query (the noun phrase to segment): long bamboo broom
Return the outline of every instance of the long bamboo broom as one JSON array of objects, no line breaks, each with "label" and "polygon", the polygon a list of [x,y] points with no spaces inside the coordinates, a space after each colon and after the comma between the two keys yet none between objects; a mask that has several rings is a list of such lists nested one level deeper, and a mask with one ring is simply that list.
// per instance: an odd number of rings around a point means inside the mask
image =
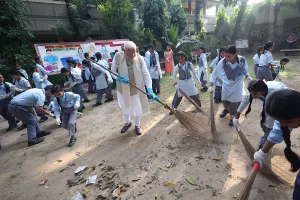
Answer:
[{"label": "long bamboo broom", "polygon": [[194,100],[189,97],[184,91],[179,88],[178,89],[181,94],[182,92],[182,94],[188,101],[194,105],[199,112],[203,113],[203,109],[197,104],[196,104]]},{"label": "long bamboo broom", "polygon": [[257,162],[255,162],[251,170],[250,174],[249,174],[243,187],[238,198],[240,200],[248,200],[250,193],[251,190],[255,179],[257,174],[260,170],[260,164]]},{"label": "long bamboo broom", "polygon": [[214,106],[213,97],[213,93],[210,93],[210,120],[211,132],[215,139],[218,139],[218,135],[215,122]]},{"label": "long bamboo broom", "polygon": [[[265,164],[264,164],[261,170],[262,174],[265,176],[270,180],[275,183],[279,184],[283,184],[291,186],[291,183],[287,181],[275,174],[269,165]],[[238,131],[238,136],[239,136],[245,149],[247,154],[251,161],[253,161],[254,157],[253,156],[255,152],[255,150],[251,144],[245,136],[240,128],[241,127],[236,127],[237,133]]]},{"label": "long bamboo broom", "polygon": [[[198,119],[202,117],[195,116],[191,114],[193,113],[187,113],[176,109],[176,110],[171,108],[170,106],[164,103],[158,99],[155,99],[156,101],[162,105],[172,113],[174,114],[179,121],[190,133],[194,135],[203,136],[203,134],[205,134],[203,127],[204,126],[200,127],[199,121],[203,121]],[[90,59],[89,60],[95,64],[96,64],[105,70],[109,72],[115,76],[120,78],[122,77],[98,63]],[[150,97],[150,95],[138,87],[134,84],[130,82],[129,83],[129,84],[141,92],[149,97]],[[191,119],[193,118],[193,120],[188,120],[188,118]]]}]

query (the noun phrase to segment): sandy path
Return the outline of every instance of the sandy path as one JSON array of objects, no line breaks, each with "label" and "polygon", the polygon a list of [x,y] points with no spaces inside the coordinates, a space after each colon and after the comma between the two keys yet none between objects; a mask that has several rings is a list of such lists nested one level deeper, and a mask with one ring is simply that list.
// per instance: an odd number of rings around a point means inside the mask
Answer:
[{"label": "sandy path", "polygon": [[[121,112],[118,107],[117,100],[96,108],[91,108],[92,102],[88,104],[84,116],[78,119],[78,139],[76,145],[72,148],[67,148],[68,139],[66,130],[58,129],[52,119],[41,125],[46,129],[54,132],[41,144],[27,149],[26,130],[6,133],[7,123],[0,122],[2,145],[0,152],[0,200],[43,200],[70,199],[76,190],[82,191],[85,184],[68,187],[67,180],[75,177],[74,172],[78,166],[85,165],[91,167],[95,165],[95,170],[88,169],[82,176],[86,178],[94,173],[99,176],[97,180],[103,180],[98,186],[94,185],[88,186],[87,199],[95,199],[99,195],[107,196],[109,192],[101,189],[109,182],[127,184],[126,191],[121,191],[121,199],[156,199],[178,199],[175,195],[170,192],[172,188],[164,185],[168,183],[174,183],[176,189],[180,188],[181,199],[233,199],[238,194],[245,179],[251,167],[251,163],[247,156],[240,140],[236,140],[237,136],[234,129],[227,125],[229,119],[219,119],[218,115],[223,110],[221,105],[215,105],[217,128],[220,134],[221,144],[216,144],[202,139],[189,136],[186,131],[178,122],[174,116],[170,116],[159,104],[151,102],[152,115],[145,117],[142,121],[144,134],[138,138],[135,134],[133,128],[128,132],[124,134],[119,133],[123,124]],[[291,199],[292,189],[283,186],[275,187],[267,187],[272,183],[260,174],[254,184],[250,199]],[[259,101],[254,101],[252,112],[247,119],[242,118],[241,128],[256,149],[262,134],[258,117],[261,110],[261,105]],[[272,154],[272,162],[281,169],[288,170],[289,166],[283,155],[284,144],[274,147]],[[283,78],[283,82],[292,87],[299,89],[300,78],[296,75],[288,78]],[[300,153],[297,134],[299,130],[293,132],[293,150]],[[202,99],[204,110],[208,111],[208,100],[206,95]],[[183,110],[192,108],[185,99],[180,106]],[[45,177],[49,179],[45,186],[39,186],[40,180]],[[293,183],[295,175],[290,173],[288,175],[284,173]],[[297,60],[291,62],[289,70],[296,65]],[[191,178],[195,185],[188,183],[185,178]],[[59,171],[73,163],[77,166],[70,166],[62,172]],[[109,188],[114,187],[108,184]],[[95,94],[91,98],[95,99]],[[75,154],[80,151],[80,155]],[[300,71],[295,68],[297,73]]]}]

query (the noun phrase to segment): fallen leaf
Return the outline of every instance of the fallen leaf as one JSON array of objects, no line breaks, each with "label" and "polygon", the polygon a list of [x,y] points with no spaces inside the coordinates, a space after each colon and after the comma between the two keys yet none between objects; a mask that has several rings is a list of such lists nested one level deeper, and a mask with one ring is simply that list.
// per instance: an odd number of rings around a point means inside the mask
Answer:
[{"label": "fallen leaf", "polygon": [[57,162],[62,162],[62,160],[57,160]]},{"label": "fallen leaf", "polygon": [[170,169],[163,167],[159,167],[160,170],[164,171],[168,171]]},{"label": "fallen leaf", "polygon": [[164,185],[167,187],[174,187],[176,185],[174,183],[170,182],[169,182]]},{"label": "fallen leaf", "polygon": [[198,186],[197,185],[196,181],[192,179],[185,176],[184,175],[185,180],[189,183],[194,186]]},{"label": "fallen leaf", "polygon": [[277,185],[269,184],[268,187],[279,187]]}]

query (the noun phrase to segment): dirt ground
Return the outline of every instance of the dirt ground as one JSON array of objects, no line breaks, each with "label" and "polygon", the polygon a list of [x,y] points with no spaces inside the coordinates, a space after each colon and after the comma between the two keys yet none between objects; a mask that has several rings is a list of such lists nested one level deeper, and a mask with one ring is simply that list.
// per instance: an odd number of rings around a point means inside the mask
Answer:
[{"label": "dirt ground", "polygon": [[[221,104],[215,104],[217,129],[220,135],[220,144],[214,143],[210,140],[190,136],[186,129],[176,120],[175,116],[168,115],[168,111],[155,102],[150,102],[152,114],[142,119],[143,135],[137,137],[132,127],[126,134],[121,134],[120,130],[123,125],[122,114],[116,100],[93,109],[92,105],[95,101],[95,95],[89,95],[93,102],[87,103],[84,115],[77,120],[78,133],[76,146],[68,148],[68,135],[66,130],[57,127],[54,120],[50,119],[41,125],[44,129],[53,131],[51,135],[47,136],[44,142],[38,145],[28,148],[26,130],[6,132],[7,122],[0,122],[0,135],[2,146],[0,153],[0,200],[71,200],[77,190],[85,195],[87,200],[102,199],[110,199],[112,190],[118,185],[121,189],[119,199],[155,200],[192,199],[207,200],[236,199],[251,168],[251,163],[234,128],[228,126],[228,118],[222,119],[218,117],[223,108]],[[254,183],[249,199],[261,200],[280,199],[291,199],[293,189],[286,186],[276,185],[263,176],[259,174]],[[242,115],[241,128],[255,149],[258,147],[259,140],[263,133],[259,125],[259,115],[261,111],[261,105],[260,101],[254,101],[252,111],[246,120]],[[275,146],[271,153],[273,170],[293,183],[296,174],[288,172],[290,166],[283,156],[284,143]],[[281,76],[284,83],[293,88],[299,89],[300,80],[299,57],[292,57],[285,71]],[[300,153],[299,137],[300,129],[293,131],[292,137],[293,151]],[[209,103],[208,94],[200,94],[205,113],[209,113]],[[85,179],[94,175],[98,175],[96,184],[85,186]],[[170,103],[174,94],[172,90],[161,96],[162,100]],[[90,167],[82,174],[75,177],[74,172],[80,166]],[[184,99],[179,109],[190,110],[194,108]],[[167,81],[162,87],[162,92],[169,90],[171,83]],[[49,179],[45,185],[38,185],[43,178]],[[113,192],[118,194],[118,188]],[[199,122],[206,126],[206,122]]]}]

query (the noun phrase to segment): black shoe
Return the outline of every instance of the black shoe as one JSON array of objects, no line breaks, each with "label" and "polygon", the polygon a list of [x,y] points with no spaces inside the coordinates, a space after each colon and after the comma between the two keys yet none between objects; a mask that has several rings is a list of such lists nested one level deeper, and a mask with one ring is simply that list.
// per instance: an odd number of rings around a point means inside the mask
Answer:
[{"label": "black shoe", "polygon": [[48,120],[48,117],[47,116],[42,118],[39,120],[39,123],[42,123]]},{"label": "black shoe", "polygon": [[235,126],[233,124],[233,120],[231,118],[229,121],[229,126]]},{"label": "black shoe", "polygon": [[219,103],[219,98],[214,97],[214,101],[216,104]]},{"label": "black shoe", "polygon": [[84,104],[83,106],[82,104],[82,110],[86,109],[85,108]]},{"label": "black shoe", "polygon": [[6,131],[10,131],[19,126],[16,125],[18,124],[16,124],[9,126],[6,130]]},{"label": "black shoe", "polygon": [[137,135],[141,135],[142,134],[142,130],[140,126],[139,127],[135,126],[135,131]]},{"label": "black shoe", "polygon": [[81,113],[83,112],[83,109],[78,109],[77,111]]},{"label": "black shoe", "polygon": [[160,91],[156,92],[156,95],[159,95],[160,93]]},{"label": "black shoe", "polygon": [[125,133],[131,126],[132,125],[131,122],[126,126],[127,125],[123,126],[123,128],[121,129],[121,133]]},{"label": "black shoe", "polygon": [[72,147],[75,143],[76,141],[76,137],[75,136],[71,136],[68,146],[68,147]]},{"label": "black shoe", "polygon": [[44,141],[44,137],[35,137],[37,138],[32,139],[34,140],[28,141],[28,145],[29,147],[35,145]]},{"label": "black shoe", "polygon": [[96,107],[102,105],[102,103],[100,101],[95,104],[91,106],[93,107]]},{"label": "black shoe", "polygon": [[86,99],[82,102],[87,103],[85,102],[90,102],[90,100],[88,99]]},{"label": "black shoe", "polygon": [[28,127],[27,126],[26,124],[22,124],[22,125],[18,127],[19,132],[20,131]]},{"label": "black shoe", "polygon": [[103,98],[108,99],[108,97],[106,96]]},{"label": "black shoe", "polygon": [[20,121],[19,119],[16,119],[15,123],[16,122],[17,125]]},{"label": "black shoe", "polygon": [[208,89],[208,87],[202,87],[204,88],[200,89],[202,92],[206,92]]},{"label": "black shoe", "polygon": [[113,101],[113,98],[109,98],[104,101],[107,102]]},{"label": "black shoe", "polygon": [[51,134],[53,132],[49,131],[42,131],[39,133],[37,133],[37,137],[43,137]]},{"label": "black shoe", "polygon": [[224,109],[220,115],[220,118],[224,118],[229,112],[228,111]]}]

